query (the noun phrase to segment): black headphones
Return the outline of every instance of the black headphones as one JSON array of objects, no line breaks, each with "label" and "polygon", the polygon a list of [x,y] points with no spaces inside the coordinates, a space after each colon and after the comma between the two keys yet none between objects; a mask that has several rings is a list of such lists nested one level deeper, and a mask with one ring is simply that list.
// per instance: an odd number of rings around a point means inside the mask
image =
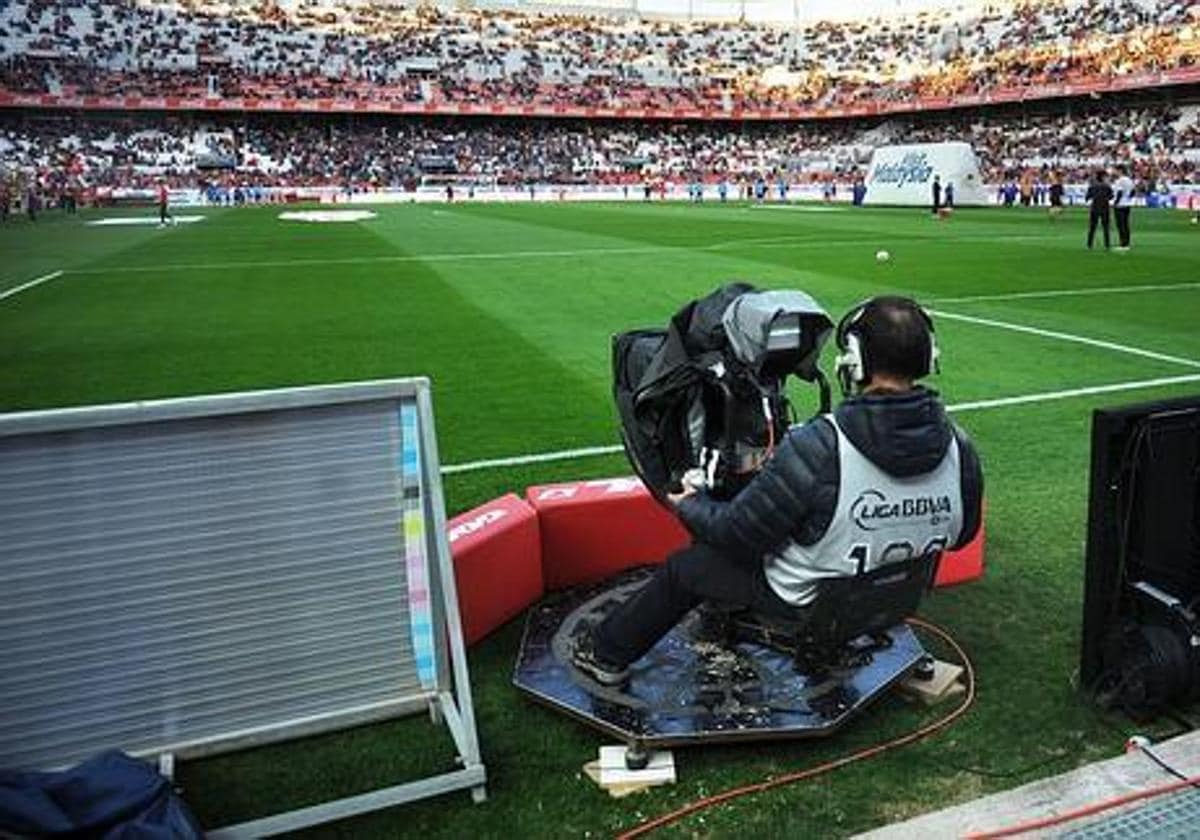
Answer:
[{"label": "black headphones", "polygon": [[[880,298],[873,297],[856,305],[842,317],[836,328],[835,339],[839,354],[836,360],[836,375],[844,395],[849,396],[855,387],[869,379],[872,373],[873,365],[868,351],[864,344],[869,344],[871,338],[863,333],[860,322]],[[932,317],[918,304],[910,300],[911,305],[919,314],[927,329],[929,351],[923,365],[914,378],[919,379],[939,370],[939,354]]]}]

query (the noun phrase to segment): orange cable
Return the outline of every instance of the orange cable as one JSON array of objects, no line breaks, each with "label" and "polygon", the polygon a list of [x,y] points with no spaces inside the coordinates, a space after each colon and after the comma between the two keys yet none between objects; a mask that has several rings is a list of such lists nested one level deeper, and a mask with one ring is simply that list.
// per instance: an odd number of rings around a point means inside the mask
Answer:
[{"label": "orange cable", "polygon": [[773,779],[733,789],[697,800],[668,813],[646,821],[618,835],[616,840],[631,840],[678,821],[684,817],[714,805],[746,795],[805,780],[882,753],[920,740],[944,728],[963,715],[972,704],[975,697],[975,674],[973,664],[965,652],[945,630],[930,622],[914,617],[908,619],[908,623],[933,633],[954,649],[965,669],[967,677],[967,691],[962,702],[946,716],[897,738],[822,764]]}]

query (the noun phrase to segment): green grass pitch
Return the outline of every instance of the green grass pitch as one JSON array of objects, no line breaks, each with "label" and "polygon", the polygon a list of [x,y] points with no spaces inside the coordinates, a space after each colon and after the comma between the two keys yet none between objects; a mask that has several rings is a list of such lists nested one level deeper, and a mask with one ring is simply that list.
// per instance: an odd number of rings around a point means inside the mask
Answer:
[{"label": "green grass pitch", "polygon": [[[932,595],[924,612],[950,629],[977,662],[978,704],[963,721],[933,739],[806,783],[747,798],[688,819],[664,835],[838,837],[1118,753],[1126,722],[1098,717],[1073,686],[1079,641],[1090,412],[1096,407],[1200,391],[1200,232],[1183,213],[1134,211],[1135,248],[1127,254],[1086,251],[1080,210],[1053,221],[1038,210],[964,210],[941,222],[918,210],[765,209],[734,205],[393,205],[364,223],[321,225],[279,222],[276,208],[202,210],[205,221],[171,228],[86,226],[102,215],[151,215],[149,210],[13,221],[0,229],[0,295],[54,271],[63,274],[0,299],[0,411],[421,374],[431,376],[442,459],[447,464],[616,443],[608,356],[612,332],[662,324],[681,303],[731,279],[806,290],[836,316],[862,297],[888,291],[912,294],[935,310],[944,371],[932,380],[980,447],[987,477],[988,571],[984,581]],[[580,776],[603,737],[518,697],[508,682],[521,622],[516,620],[470,652],[481,743],[490,778],[488,803],[474,807],[464,792],[325,827],[312,835],[359,837],[603,836],[706,794],[827,760],[907,730],[936,715],[887,697],[832,741],[680,750],[678,785],[613,801]],[[451,739],[420,718],[187,763],[180,772],[185,797],[211,826],[452,768]],[[617,455],[452,473],[445,482],[450,513],[536,482],[628,474],[624,458]],[[814,410],[811,392],[796,389],[801,414]],[[1129,390],[1100,394],[1087,390],[1124,383]],[[891,262],[876,263],[879,248],[891,251]]]}]

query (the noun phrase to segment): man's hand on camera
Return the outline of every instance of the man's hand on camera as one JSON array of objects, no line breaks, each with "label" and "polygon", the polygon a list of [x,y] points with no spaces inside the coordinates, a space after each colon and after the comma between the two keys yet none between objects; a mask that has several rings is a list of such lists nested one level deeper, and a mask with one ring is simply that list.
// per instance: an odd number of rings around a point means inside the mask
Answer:
[{"label": "man's hand on camera", "polygon": [[685,499],[696,494],[697,490],[694,486],[685,485],[680,493],[668,493],[667,498],[670,503],[676,507]]}]

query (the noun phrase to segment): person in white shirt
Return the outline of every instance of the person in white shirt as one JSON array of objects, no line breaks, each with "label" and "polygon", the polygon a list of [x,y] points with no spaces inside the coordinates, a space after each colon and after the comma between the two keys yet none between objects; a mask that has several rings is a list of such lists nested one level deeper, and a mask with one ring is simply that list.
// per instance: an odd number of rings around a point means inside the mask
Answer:
[{"label": "person in white shirt", "polygon": [[1119,241],[1118,251],[1129,251],[1131,238],[1130,221],[1130,214],[1134,189],[1134,184],[1128,173],[1128,168],[1122,165],[1117,167],[1118,177],[1113,185],[1114,197],[1113,206]]}]

